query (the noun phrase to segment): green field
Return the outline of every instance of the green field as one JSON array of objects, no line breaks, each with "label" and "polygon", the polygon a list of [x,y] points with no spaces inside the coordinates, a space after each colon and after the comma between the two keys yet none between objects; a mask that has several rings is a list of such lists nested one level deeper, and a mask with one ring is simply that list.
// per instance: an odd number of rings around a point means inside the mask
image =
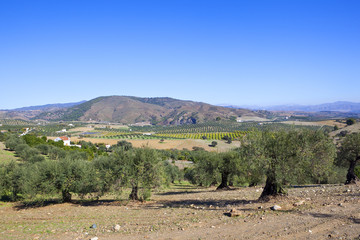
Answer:
[{"label": "green field", "polygon": [[1,141],[0,143],[0,163],[9,162],[13,160],[17,160],[17,156],[16,158],[14,152],[9,151],[5,150],[5,147],[3,143]]}]

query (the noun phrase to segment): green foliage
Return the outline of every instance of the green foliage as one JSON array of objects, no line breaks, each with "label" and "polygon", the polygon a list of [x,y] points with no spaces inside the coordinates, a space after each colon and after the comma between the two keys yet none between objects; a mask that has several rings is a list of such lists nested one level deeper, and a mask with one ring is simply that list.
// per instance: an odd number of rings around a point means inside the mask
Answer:
[{"label": "green foliage", "polygon": [[18,137],[17,135],[11,135],[6,139],[5,144],[6,148],[10,150],[15,150],[15,149],[17,145],[25,143],[23,139]]},{"label": "green foliage", "polygon": [[180,181],[182,179],[181,174],[181,173],[178,167],[168,162],[169,161],[164,161],[164,169],[166,177],[167,182],[175,183],[173,182],[177,181]]},{"label": "green foliage", "polygon": [[360,133],[353,133],[347,135],[341,144],[338,155],[337,164],[339,165],[343,165],[348,164],[349,167],[348,172],[346,178],[346,184],[353,183],[358,180],[357,176],[355,174],[355,169],[357,165],[360,161]]},{"label": "green foliage", "polygon": [[356,123],[356,120],[353,118],[349,118],[346,120],[346,124],[348,125],[352,125]]},{"label": "green foliage", "polygon": [[331,141],[323,132],[317,131],[259,132],[255,131],[247,135],[242,141],[242,146],[239,150],[241,155],[247,162],[248,169],[256,176],[260,176],[265,173],[267,177],[266,185],[262,194],[262,198],[268,195],[275,195],[283,192],[283,184],[305,183],[310,181],[323,182],[327,182],[329,175],[335,156],[335,146]]},{"label": "green foliage", "polygon": [[46,136],[45,139],[43,138],[38,137],[32,134],[28,134],[23,136],[22,137],[27,145],[28,145],[32,147],[37,145],[46,143]]},{"label": "green foliage", "polygon": [[208,186],[219,183],[220,175],[219,166],[220,158],[218,153],[202,151],[198,151],[193,153],[196,160],[195,165],[193,169],[188,169],[185,173],[185,178],[191,182],[192,184],[196,184],[202,186]]},{"label": "green foliage", "polygon": [[133,148],[132,143],[128,142],[124,140],[120,141],[118,141],[116,145],[117,147],[121,147],[122,148],[126,151],[127,151]]},{"label": "green foliage", "polygon": [[[148,195],[151,188],[160,186],[163,181],[163,167],[161,157],[157,151],[146,147],[144,148],[131,149],[127,150],[121,147],[114,149],[112,154],[108,157],[102,156],[94,159],[94,165],[98,171],[102,180],[102,184],[100,188],[103,193],[114,187],[119,190],[123,187],[132,187],[132,195],[129,197],[134,200],[145,200],[149,197]],[[137,195],[140,191],[140,196]]]},{"label": "green foliage", "polygon": [[0,197],[2,201],[16,201],[22,198],[21,194],[22,190],[22,186],[21,181],[23,178],[22,170],[16,162],[13,161],[7,164],[1,164],[0,167]]},{"label": "green foliage", "polygon": [[357,177],[360,178],[360,166],[356,166],[358,167],[355,167],[354,172]]},{"label": "green foliage", "polygon": [[6,136],[5,133],[0,132],[0,142],[4,142],[6,140]]},{"label": "green foliage", "polygon": [[218,169],[221,175],[221,183],[218,187],[218,189],[223,189],[228,188],[230,177],[242,174],[244,170],[244,164],[238,152],[234,151],[229,151],[231,152],[221,153],[219,155],[219,162]]}]

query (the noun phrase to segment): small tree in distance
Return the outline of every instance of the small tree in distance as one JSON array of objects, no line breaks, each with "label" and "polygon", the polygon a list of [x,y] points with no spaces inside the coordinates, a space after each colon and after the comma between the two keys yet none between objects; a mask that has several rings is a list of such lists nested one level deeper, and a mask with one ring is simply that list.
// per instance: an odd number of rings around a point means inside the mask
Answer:
[{"label": "small tree in distance", "polygon": [[356,123],[356,120],[354,118],[350,118],[346,120],[346,124],[348,125],[352,125]]}]

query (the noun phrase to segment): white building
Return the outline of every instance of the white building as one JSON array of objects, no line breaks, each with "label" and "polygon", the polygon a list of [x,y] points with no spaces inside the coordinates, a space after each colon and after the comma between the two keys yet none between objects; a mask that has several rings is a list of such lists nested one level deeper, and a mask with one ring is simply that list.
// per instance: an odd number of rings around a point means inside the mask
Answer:
[{"label": "white building", "polygon": [[61,137],[57,137],[56,139],[53,140],[56,142],[61,141],[61,139],[64,143],[64,146],[70,146],[70,138],[65,136]]}]

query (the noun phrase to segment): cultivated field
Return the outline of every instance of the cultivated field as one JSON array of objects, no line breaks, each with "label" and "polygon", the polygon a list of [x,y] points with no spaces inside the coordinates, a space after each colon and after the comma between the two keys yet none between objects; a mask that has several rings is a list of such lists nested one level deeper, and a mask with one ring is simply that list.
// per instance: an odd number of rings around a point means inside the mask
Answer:
[{"label": "cultivated field", "polygon": [[[167,139],[162,142],[157,139],[147,139],[143,140],[139,139],[125,139],[126,141],[131,142],[134,147],[148,146],[155,149],[175,149],[182,150],[185,148],[191,151],[193,147],[201,147],[208,151],[212,151],[223,152],[228,150],[232,148],[240,147],[240,141],[234,141],[230,144],[228,144],[223,141],[217,141],[218,145],[215,147],[209,147],[212,141],[208,140],[185,139],[181,139],[171,140]],[[109,139],[89,138],[85,138],[71,137],[71,141],[77,142],[81,140],[88,141],[94,143],[101,143],[113,145],[122,139]],[[50,139],[55,139],[55,137],[47,137]]]},{"label": "cultivated field", "polygon": [[[289,188],[289,196],[271,200],[267,202],[257,202],[262,188],[240,188],[229,191],[217,191],[213,188],[197,188],[186,185],[175,185],[170,189],[153,194],[151,201],[141,203],[116,200],[112,198],[106,198],[92,202],[80,201],[63,204],[52,203],[41,207],[26,207],[18,203],[8,203],[0,202],[0,239],[90,239],[96,237],[100,240],[109,239],[239,239],[359,239],[360,229],[360,186],[329,185]],[[239,212],[239,216],[230,218],[229,213],[232,208]],[[275,211],[269,210],[275,204],[281,206],[281,210]],[[89,228],[95,223],[97,228]]]}]

